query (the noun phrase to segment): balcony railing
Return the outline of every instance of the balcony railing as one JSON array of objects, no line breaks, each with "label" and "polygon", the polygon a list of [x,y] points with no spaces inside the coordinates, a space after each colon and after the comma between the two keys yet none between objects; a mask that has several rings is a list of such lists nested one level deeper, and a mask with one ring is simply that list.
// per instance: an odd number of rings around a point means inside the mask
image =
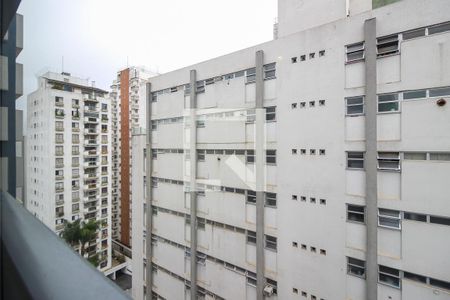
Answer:
[{"label": "balcony railing", "polygon": [[69,300],[82,299],[86,300],[109,299],[130,299],[116,284],[106,277],[75,252],[61,239],[34,217],[13,198],[8,194],[1,192],[0,197],[2,210],[1,223],[9,225],[2,227],[1,239],[2,243],[2,271],[8,265],[10,268],[4,281],[10,283],[3,285],[2,295],[19,295],[20,299],[64,299]]}]

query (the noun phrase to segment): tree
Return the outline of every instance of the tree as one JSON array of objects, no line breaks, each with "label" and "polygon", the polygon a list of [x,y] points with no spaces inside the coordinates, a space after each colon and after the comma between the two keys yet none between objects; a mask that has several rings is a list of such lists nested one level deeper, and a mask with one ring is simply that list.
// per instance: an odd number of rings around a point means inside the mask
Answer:
[{"label": "tree", "polygon": [[[61,237],[69,244],[73,247],[74,246],[79,245],[79,254],[84,258],[86,251],[86,246],[91,240],[95,239],[99,225],[97,221],[92,221],[86,222],[78,220],[71,223],[67,221],[65,223],[64,228],[61,233]],[[88,260],[97,267],[98,264],[98,257],[93,257]]]}]

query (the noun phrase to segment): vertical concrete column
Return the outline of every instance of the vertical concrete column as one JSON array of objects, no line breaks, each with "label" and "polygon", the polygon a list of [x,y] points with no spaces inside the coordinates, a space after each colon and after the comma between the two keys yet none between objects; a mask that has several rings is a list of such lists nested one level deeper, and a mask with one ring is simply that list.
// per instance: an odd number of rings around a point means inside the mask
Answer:
[{"label": "vertical concrete column", "polygon": [[365,20],[364,30],[365,40],[365,76],[366,80],[365,87],[365,127],[366,149],[365,157],[366,189],[367,238],[366,269],[367,279],[366,277],[367,287],[367,300],[377,300],[377,279],[378,275],[377,252],[378,245],[377,242],[377,216],[378,212],[377,199],[377,72],[376,65],[377,61],[376,44],[376,18]]},{"label": "vertical concrete column", "polygon": [[151,83],[146,83],[146,153],[146,184],[147,196],[145,200],[146,206],[146,240],[145,238],[146,260],[147,264],[146,265],[146,300],[152,300],[152,285],[153,281],[152,274],[153,276],[152,267],[152,217],[153,216],[152,209],[152,187],[151,183],[152,167],[152,155],[151,151],[152,147],[152,128],[151,124],[152,106]]},{"label": "vertical concrete column", "polygon": [[190,70],[190,107],[189,124],[190,130],[189,143],[190,165],[190,233],[191,243],[190,247],[191,255],[190,263],[191,281],[191,286],[190,291],[191,299],[197,299],[197,265],[196,261],[197,253],[197,200],[196,187],[197,165],[196,141],[197,143],[196,120],[196,70]]},{"label": "vertical concrete column", "polygon": [[265,136],[264,132],[265,120],[265,111],[263,106],[264,92],[263,64],[264,58],[264,54],[261,50],[256,52],[255,62],[256,68],[256,82],[255,86],[256,90],[255,109],[256,118],[255,125],[255,170],[256,192],[256,262],[257,284],[257,299],[260,300],[264,299],[263,291],[265,284],[265,276],[264,271],[265,267],[264,258],[264,199],[265,177]]}]

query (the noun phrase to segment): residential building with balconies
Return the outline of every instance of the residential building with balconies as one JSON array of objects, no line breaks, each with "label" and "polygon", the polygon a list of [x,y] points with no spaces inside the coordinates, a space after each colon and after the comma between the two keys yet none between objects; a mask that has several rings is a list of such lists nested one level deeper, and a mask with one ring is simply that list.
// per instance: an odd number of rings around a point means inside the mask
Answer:
[{"label": "residential building with balconies", "polygon": [[113,82],[111,86],[111,91],[109,95],[112,108],[111,132],[112,146],[111,158],[112,170],[112,221],[113,239],[127,247],[131,247],[131,180],[130,182],[132,168],[131,161],[131,155],[132,148],[131,141],[132,131],[145,126],[146,112],[146,101],[145,86],[146,80],[156,74],[141,67],[130,67],[117,72],[117,77]]},{"label": "residential building with balconies", "polygon": [[87,252],[89,256],[98,255],[100,259],[99,269],[104,270],[111,266],[111,188],[111,167],[109,158],[111,154],[111,120],[112,106],[107,96],[107,92],[92,85],[87,80],[75,77],[67,73],[60,74],[50,72],[38,77],[39,88],[28,96],[27,111],[27,176],[27,209],[58,235],[66,222],[72,222],[79,219],[85,221],[93,220],[99,222],[100,226],[96,240],[92,241]]}]

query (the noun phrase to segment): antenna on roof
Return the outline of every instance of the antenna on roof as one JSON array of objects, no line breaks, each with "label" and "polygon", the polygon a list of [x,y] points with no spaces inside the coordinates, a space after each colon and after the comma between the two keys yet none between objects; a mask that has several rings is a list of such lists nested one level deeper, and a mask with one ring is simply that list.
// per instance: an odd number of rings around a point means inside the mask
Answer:
[{"label": "antenna on roof", "polygon": [[62,65],[61,64],[62,69],[61,72],[64,73],[64,56],[62,56],[62,60],[61,63]]}]

